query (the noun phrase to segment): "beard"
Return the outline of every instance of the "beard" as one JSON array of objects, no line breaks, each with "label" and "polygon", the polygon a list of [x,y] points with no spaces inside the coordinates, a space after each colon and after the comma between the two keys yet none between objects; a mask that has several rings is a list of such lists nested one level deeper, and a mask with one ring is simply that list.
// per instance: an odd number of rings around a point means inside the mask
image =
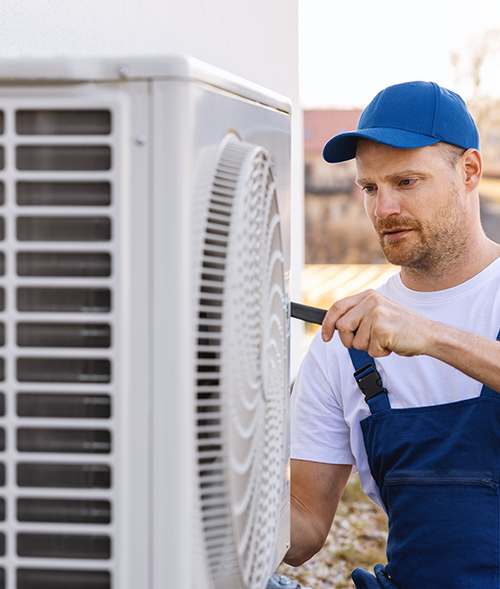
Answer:
[{"label": "beard", "polygon": [[[444,270],[456,260],[460,258],[467,245],[465,213],[461,205],[458,193],[454,187],[450,191],[448,200],[443,207],[436,212],[435,219],[420,221],[412,217],[403,216],[396,218],[378,219],[375,224],[375,228],[382,251],[389,262],[396,265],[412,269],[422,274],[434,273]],[[412,231],[399,240],[387,241],[382,232],[393,229],[407,229]]]}]

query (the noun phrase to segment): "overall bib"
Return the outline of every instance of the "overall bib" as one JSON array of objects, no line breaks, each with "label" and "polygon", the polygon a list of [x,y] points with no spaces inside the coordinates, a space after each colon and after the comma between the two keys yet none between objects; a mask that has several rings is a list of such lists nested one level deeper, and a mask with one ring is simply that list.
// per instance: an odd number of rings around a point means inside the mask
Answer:
[{"label": "overall bib", "polygon": [[352,348],[349,352],[356,370],[355,377],[370,408],[371,415],[360,422],[371,472],[377,484],[388,515],[389,531],[387,546],[387,565],[375,567],[376,577],[359,568],[354,571],[352,577],[358,589],[380,588],[421,589],[500,589],[500,553],[499,473],[500,469],[500,394],[484,385],[479,397],[442,405],[392,410],[387,391],[383,386],[374,361],[367,353]]}]

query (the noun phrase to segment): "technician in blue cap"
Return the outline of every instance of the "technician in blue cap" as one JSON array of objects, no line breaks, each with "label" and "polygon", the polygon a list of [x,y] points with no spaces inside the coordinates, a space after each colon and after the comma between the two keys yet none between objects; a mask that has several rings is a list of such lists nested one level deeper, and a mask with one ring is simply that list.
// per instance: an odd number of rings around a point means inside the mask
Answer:
[{"label": "technician in blue cap", "polygon": [[324,159],[333,163],[356,158],[357,183],[364,193],[365,207],[387,259],[402,270],[376,291],[368,291],[333,303],[300,369],[292,397],[292,546],[285,560],[294,566],[303,563],[321,548],[329,532],[341,493],[351,472],[357,468],[364,491],[388,512],[387,566],[377,565],[374,575],[357,568],[352,575],[357,588],[442,589],[500,588],[500,512],[499,489],[500,454],[500,246],[487,238],[480,224],[478,187],[483,169],[477,127],[460,96],[433,83],[413,82],[392,86],[379,93],[362,114],[356,131],[335,136],[324,147]]}]

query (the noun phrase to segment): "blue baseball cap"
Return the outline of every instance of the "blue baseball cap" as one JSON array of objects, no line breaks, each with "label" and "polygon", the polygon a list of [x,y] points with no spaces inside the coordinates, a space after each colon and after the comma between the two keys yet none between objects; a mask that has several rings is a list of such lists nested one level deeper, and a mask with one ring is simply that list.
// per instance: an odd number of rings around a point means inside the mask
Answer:
[{"label": "blue baseball cap", "polygon": [[323,150],[323,157],[327,162],[336,163],[355,158],[357,143],[359,138],[366,138],[390,146],[402,149],[414,149],[442,142],[447,143],[467,149],[471,148],[480,149],[479,134],[476,125],[463,100],[459,95],[432,82],[415,81],[391,86],[378,93],[361,114],[356,131],[339,134],[328,141]]}]

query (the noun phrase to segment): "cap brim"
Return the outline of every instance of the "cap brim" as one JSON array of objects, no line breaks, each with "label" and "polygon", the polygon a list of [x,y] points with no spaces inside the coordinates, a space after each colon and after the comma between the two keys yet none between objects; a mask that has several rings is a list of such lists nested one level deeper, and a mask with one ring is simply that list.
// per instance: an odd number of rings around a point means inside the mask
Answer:
[{"label": "cap brim", "polygon": [[360,138],[364,138],[393,147],[401,149],[413,149],[423,147],[437,143],[439,140],[438,138],[399,129],[377,127],[373,128],[345,133],[336,136],[327,142],[323,150],[323,158],[330,163],[337,163],[349,160],[355,158],[357,143]]}]

